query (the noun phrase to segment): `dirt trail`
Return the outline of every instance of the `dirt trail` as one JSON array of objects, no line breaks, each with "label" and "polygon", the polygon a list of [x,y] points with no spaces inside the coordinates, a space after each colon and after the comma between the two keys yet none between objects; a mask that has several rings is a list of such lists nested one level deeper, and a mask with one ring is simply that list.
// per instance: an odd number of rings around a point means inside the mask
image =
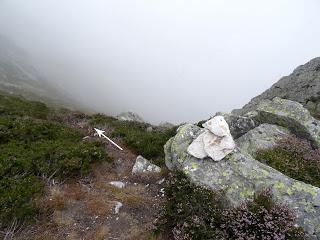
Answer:
[{"label": "dirt trail", "polygon": [[[105,144],[105,148],[109,156],[114,159],[113,163],[104,162],[95,165],[91,174],[87,177],[62,183],[58,183],[50,182],[49,190],[47,195],[43,202],[43,208],[54,208],[53,214],[47,217],[45,223],[42,220],[20,232],[16,239],[85,239],[91,240],[100,239],[155,239],[150,236],[155,214],[156,214],[163,199],[163,180],[164,176],[162,174],[154,175],[135,176],[131,174],[131,171],[137,156],[129,150],[121,139],[112,139],[125,150],[121,151],[114,146],[105,139],[101,139]],[[82,131],[86,134],[84,141],[89,141],[96,138],[94,129],[83,119],[73,119],[69,125]],[[120,181],[125,184],[125,188],[118,188],[110,184],[110,181]],[[105,126],[106,135],[110,135],[113,129],[109,126]],[[118,213],[116,213],[116,206],[120,207]]]}]

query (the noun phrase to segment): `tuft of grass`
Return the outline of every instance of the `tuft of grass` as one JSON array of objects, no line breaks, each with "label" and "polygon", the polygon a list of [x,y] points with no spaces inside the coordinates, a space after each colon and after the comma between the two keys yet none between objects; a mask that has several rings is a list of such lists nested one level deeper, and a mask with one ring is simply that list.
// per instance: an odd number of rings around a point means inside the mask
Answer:
[{"label": "tuft of grass", "polygon": [[320,149],[314,149],[309,141],[302,139],[298,138],[294,135],[290,135],[290,136],[284,139],[279,141],[275,147],[270,149],[258,151],[256,159],[276,169],[286,175],[297,180],[303,181],[310,184],[315,186],[320,187]]},{"label": "tuft of grass", "polygon": [[181,172],[176,172],[171,175],[167,187],[165,188],[166,202],[156,222],[156,233],[162,232],[171,234],[170,239],[181,240],[194,240],[211,239],[215,240],[244,239],[288,239],[303,240],[309,237],[299,228],[295,227],[295,213],[286,206],[286,205],[274,202],[270,188],[256,194],[254,199],[243,203],[237,207],[233,207],[226,205],[227,201],[222,191],[216,192],[209,190],[191,183],[187,177]]}]

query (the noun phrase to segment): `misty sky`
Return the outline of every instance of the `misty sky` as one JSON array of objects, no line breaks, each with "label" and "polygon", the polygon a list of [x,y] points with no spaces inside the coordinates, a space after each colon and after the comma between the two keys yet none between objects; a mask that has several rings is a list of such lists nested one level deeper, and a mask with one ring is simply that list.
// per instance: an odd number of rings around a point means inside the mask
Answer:
[{"label": "misty sky", "polygon": [[294,68],[320,55],[320,0],[270,0],[266,1],[246,0],[112,0],[0,0],[0,34],[6,35],[27,51],[35,67],[48,79],[61,87],[78,101],[98,111],[113,114],[129,110],[139,113],[144,119],[156,123],[162,121],[180,122],[201,120],[219,111],[228,111],[240,107],[270,86],[282,76],[290,74]]}]

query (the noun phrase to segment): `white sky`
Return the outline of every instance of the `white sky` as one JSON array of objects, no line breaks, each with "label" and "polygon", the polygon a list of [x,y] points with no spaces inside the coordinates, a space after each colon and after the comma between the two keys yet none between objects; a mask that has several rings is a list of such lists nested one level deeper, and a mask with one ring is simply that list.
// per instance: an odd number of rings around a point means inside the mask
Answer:
[{"label": "white sky", "polygon": [[174,122],[197,121],[205,118],[219,111],[228,111],[242,106],[255,96],[269,87],[282,76],[290,74],[294,68],[320,55],[320,1],[314,0],[188,0],[67,0],[0,0],[0,33],[9,37],[28,52],[34,64],[48,79],[62,87],[76,99],[96,110],[109,114],[114,114],[124,111],[134,111],[150,122],[170,121]]}]

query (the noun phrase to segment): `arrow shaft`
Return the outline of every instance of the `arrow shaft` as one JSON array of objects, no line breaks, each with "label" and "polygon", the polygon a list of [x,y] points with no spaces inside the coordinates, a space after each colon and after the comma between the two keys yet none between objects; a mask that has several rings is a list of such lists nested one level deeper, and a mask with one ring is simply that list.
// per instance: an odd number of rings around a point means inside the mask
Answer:
[{"label": "arrow shaft", "polygon": [[109,138],[106,136],[104,136],[106,135],[102,133],[101,135],[114,145],[118,148],[118,149],[123,150],[122,148]]}]

